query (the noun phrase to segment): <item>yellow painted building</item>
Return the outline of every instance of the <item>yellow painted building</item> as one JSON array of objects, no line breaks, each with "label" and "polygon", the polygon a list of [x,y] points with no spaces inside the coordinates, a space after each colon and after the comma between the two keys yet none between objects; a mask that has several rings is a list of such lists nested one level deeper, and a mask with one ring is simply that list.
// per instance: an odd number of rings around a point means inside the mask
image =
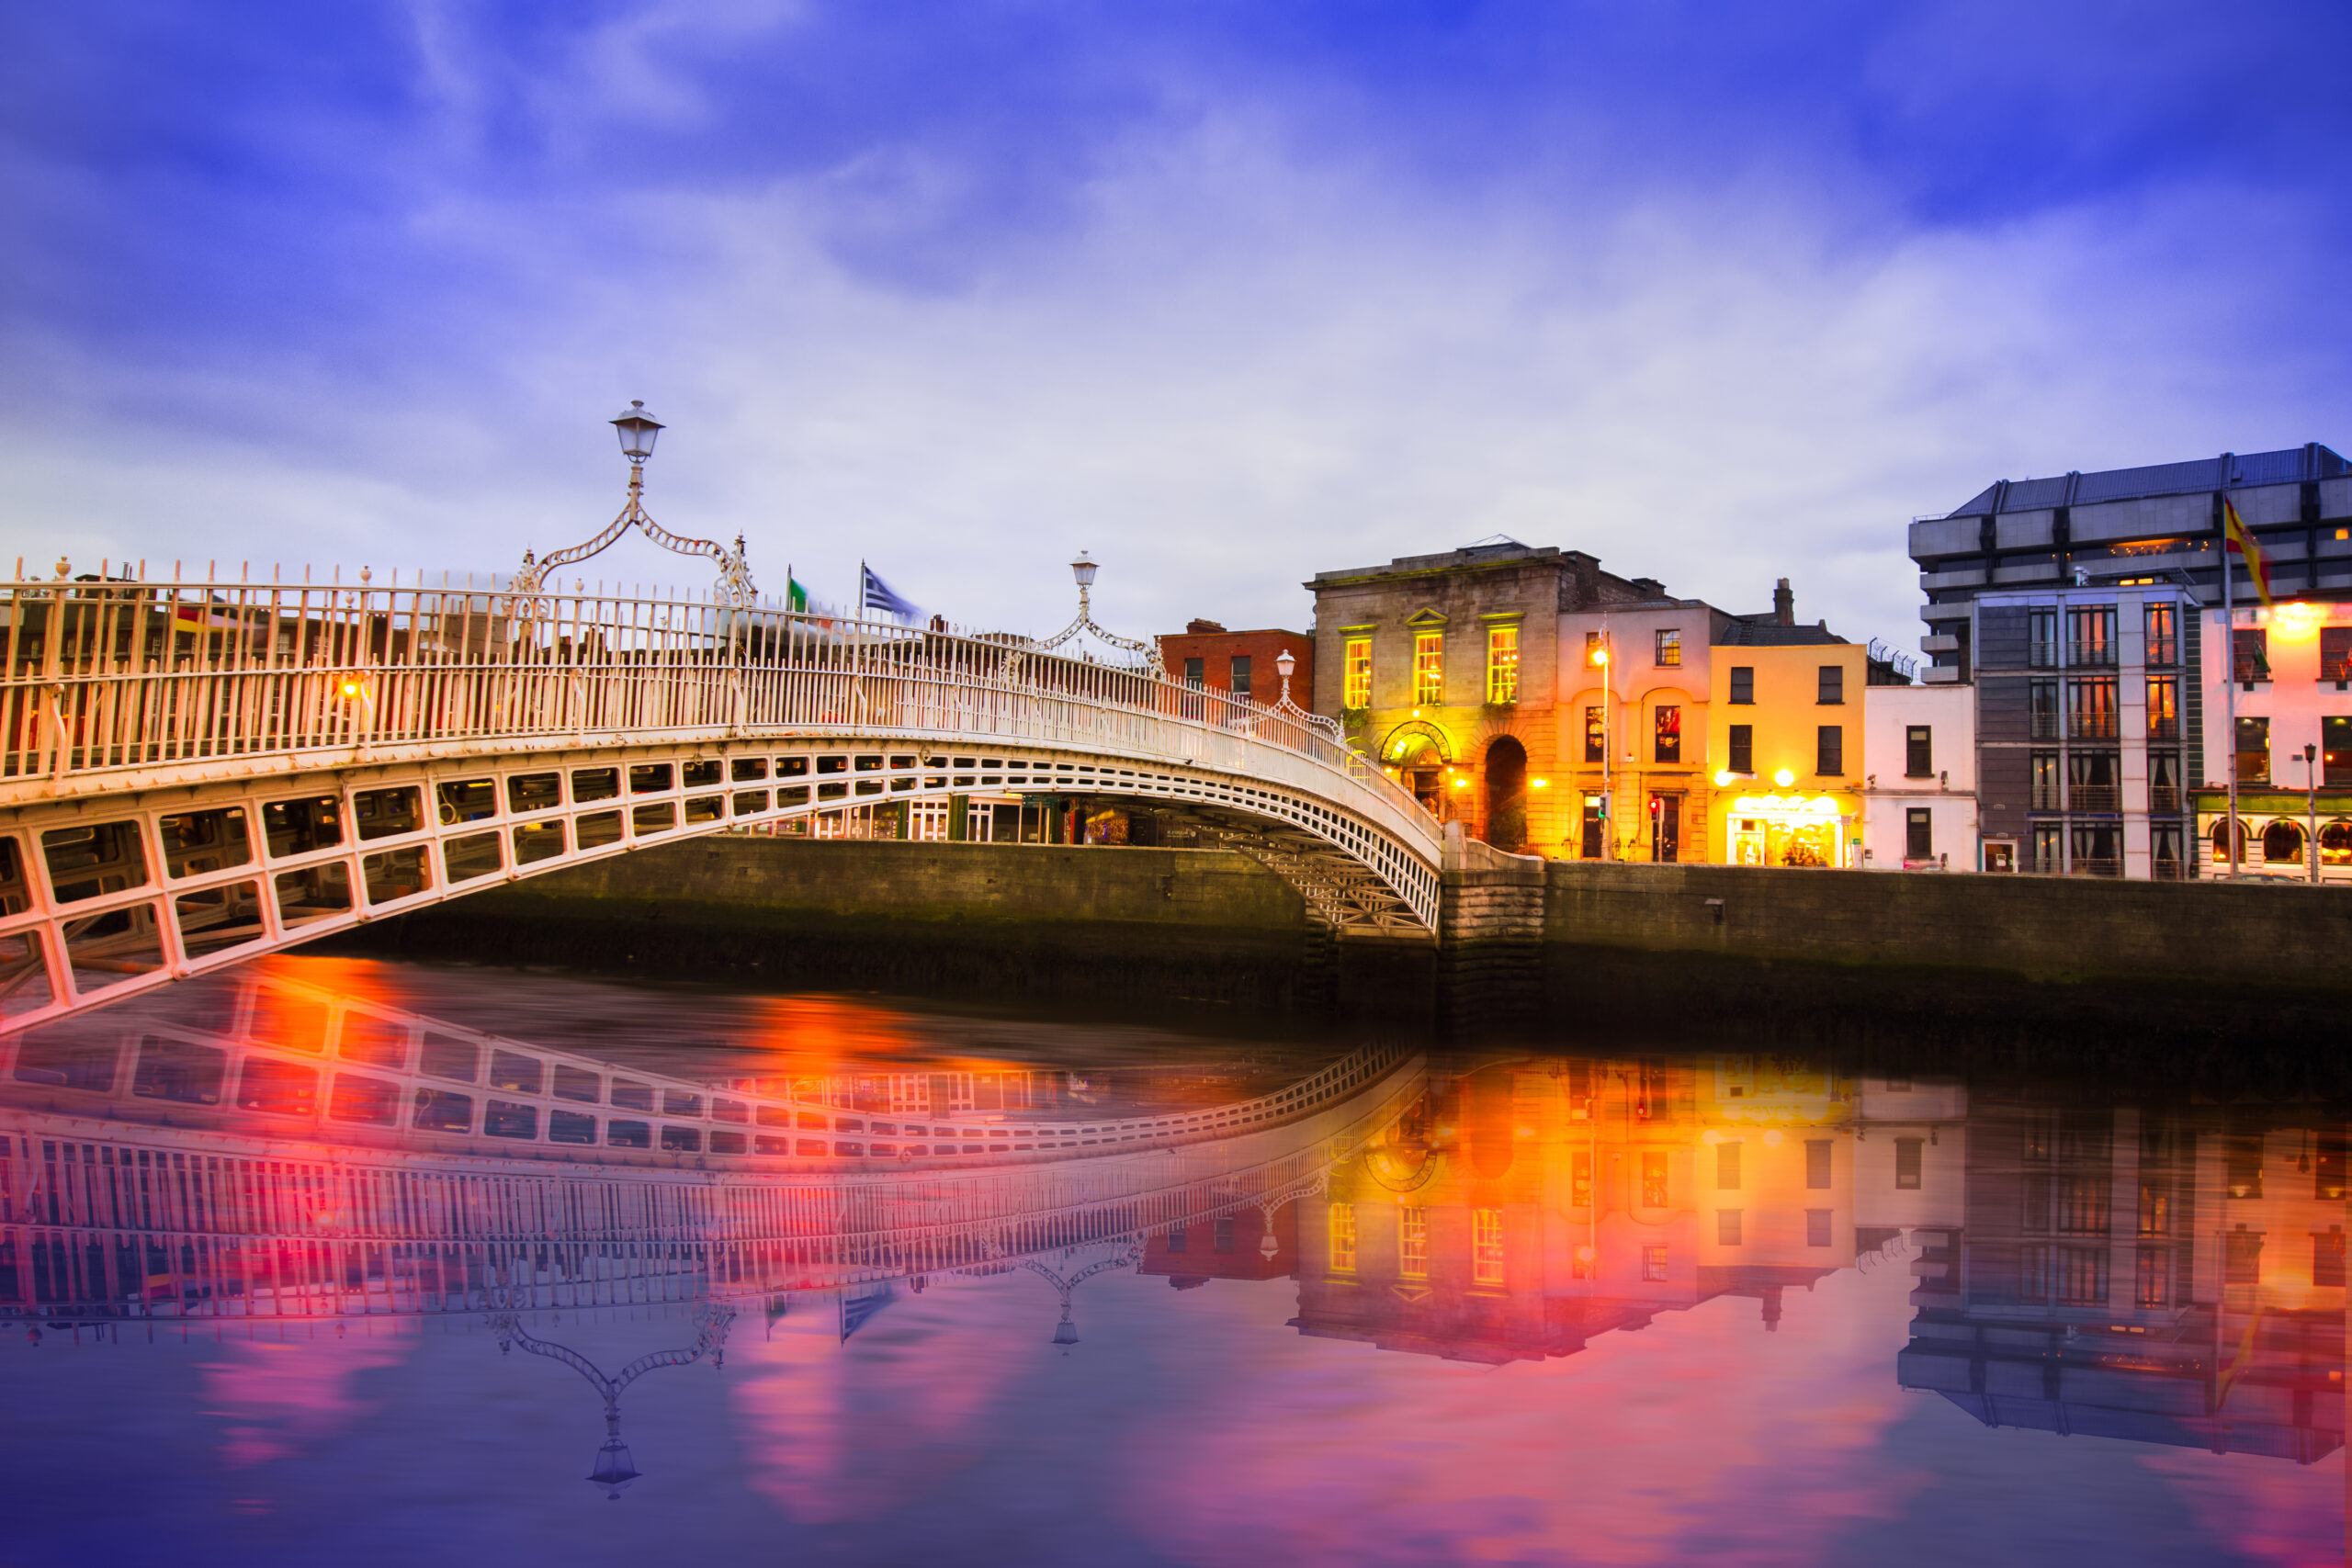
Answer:
[{"label": "yellow painted building", "polygon": [[1734,622],[1712,653],[1707,755],[1716,763],[1706,843],[1717,863],[1769,866],[1849,866],[1859,864],[1864,695],[1870,673],[1865,646],[1838,639],[1826,627]]}]

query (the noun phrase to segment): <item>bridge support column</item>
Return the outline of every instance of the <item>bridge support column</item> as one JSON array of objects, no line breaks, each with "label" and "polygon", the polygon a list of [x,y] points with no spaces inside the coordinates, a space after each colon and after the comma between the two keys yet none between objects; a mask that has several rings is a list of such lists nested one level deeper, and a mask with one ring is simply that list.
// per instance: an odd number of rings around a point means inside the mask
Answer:
[{"label": "bridge support column", "polygon": [[1546,872],[1543,858],[1510,854],[1466,838],[1459,822],[1447,825],[1441,892],[1437,1000],[1441,1027],[1455,1037],[1531,1025],[1538,1021],[1543,992],[1543,942]]}]

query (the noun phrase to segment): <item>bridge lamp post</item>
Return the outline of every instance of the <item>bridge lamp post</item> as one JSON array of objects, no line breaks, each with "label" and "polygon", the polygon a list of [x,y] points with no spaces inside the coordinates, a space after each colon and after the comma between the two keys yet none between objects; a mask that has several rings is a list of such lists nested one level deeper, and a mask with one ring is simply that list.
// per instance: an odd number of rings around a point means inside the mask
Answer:
[{"label": "bridge lamp post", "polygon": [[659,431],[666,427],[645,412],[642,400],[633,400],[630,407],[610,422],[616,428],[624,456],[630,461],[632,469],[629,489],[633,506],[642,489],[642,468],[653,453]]}]

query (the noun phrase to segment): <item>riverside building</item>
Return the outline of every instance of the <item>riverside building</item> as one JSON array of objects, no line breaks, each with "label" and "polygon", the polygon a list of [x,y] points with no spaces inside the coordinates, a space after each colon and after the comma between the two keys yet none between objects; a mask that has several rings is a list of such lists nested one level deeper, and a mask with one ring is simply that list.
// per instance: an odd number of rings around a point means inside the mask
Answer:
[{"label": "riverside building", "polygon": [[[1908,551],[1921,569],[1928,684],[1971,688],[1974,705],[1979,865],[1985,870],[2177,879],[2199,867],[2194,791],[2224,779],[2212,769],[2208,732],[2227,693],[2204,672],[2206,639],[2219,637],[2222,498],[2231,498],[2273,563],[2273,590],[2307,601],[2352,599],[2352,468],[2333,450],[2315,444],[2278,451],[1993,484],[1949,514],[1913,521]],[[2241,566],[2233,590],[2245,606],[2256,599]]]}]

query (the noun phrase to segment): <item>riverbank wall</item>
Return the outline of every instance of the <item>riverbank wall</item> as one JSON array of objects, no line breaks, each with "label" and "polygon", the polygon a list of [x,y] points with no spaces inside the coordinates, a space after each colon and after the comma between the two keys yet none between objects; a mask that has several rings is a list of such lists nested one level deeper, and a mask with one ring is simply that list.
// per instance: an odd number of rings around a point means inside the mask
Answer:
[{"label": "riverbank wall", "polygon": [[1415,1028],[1430,1023],[1433,942],[1339,943],[1309,921],[1302,896],[1256,863],[1233,851],[978,844],[719,836],[682,841],[514,883],[365,928],[335,944],[347,950],[503,964],[560,966],[670,978],[726,979],[791,988],[835,988],[1141,1009],[1158,1006],[1300,1019],[1388,1018]]},{"label": "riverbank wall", "polygon": [[501,887],[366,929],[341,944],[423,956],[811,987],[1190,1008],[1494,1033],[1741,1049],[1861,1047],[1894,1041],[1924,1066],[1944,1051],[1981,1063],[1987,1049],[2037,1064],[2098,1070],[2227,1050],[2239,1061],[2345,1059],[2340,1023],[2352,1000],[2352,889],[1535,861],[1455,841],[1446,856],[1440,940],[1333,940],[1286,882],[1232,851],[718,838],[684,841]]}]

